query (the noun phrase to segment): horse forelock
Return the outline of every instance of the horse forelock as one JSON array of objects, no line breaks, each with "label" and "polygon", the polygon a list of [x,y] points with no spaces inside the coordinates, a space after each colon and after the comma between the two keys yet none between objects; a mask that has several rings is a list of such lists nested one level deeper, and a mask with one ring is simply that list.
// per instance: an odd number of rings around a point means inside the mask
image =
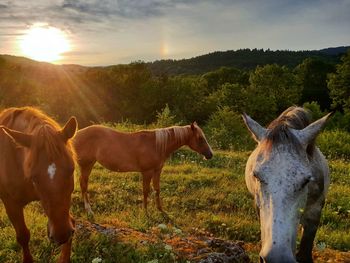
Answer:
[{"label": "horse forelock", "polygon": [[32,145],[31,143],[32,157],[32,161],[35,162],[39,158],[40,154],[45,154],[49,161],[52,161],[56,159],[65,154],[67,150],[65,145],[58,131],[48,124],[44,124],[37,129],[33,134]]},{"label": "horse forelock", "polygon": [[162,154],[166,152],[167,146],[172,137],[172,133],[173,134],[173,138],[177,144],[184,144],[188,135],[189,134],[188,129],[185,125],[184,127],[178,126],[173,126],[171,127],[163,128],[155,130],[156,142],[156,148],[157,152],[162,153]]},{"label": "horse forelock", "polygon": [[[295,148],[297,151],[301,151],[303,148],[299,141],[291,131],[290,129],[300,130],[304,128],[310,124],[311,120],[310,113],[306,110],[300,107],[292,106],[286,110],[277,118],[270,123],[267,128],[267,134],[261,145],[264,152],[269,153],[274,145],[281,144],[288,144]],[[312,156],[315,147],[315,143],[313,140],[307,147],[307,155]]]},{"label": "horse forelock", "polygon": [[41,154],[46,154],[47,158],[51,161],[62,156],[69,155],[75,160],[75,156],[73,148],[69,140],[67,143],[64,142],[60,133],[61,128],[59,124],[39,110],[31,107],[25,107],[21,108],[10,108],[1,113],[2,120],[2,124],[11,129],[14,129],[32,135],[31,150],[31,158],[30,162],[32,163],[36,162]]},{"label": "horse forelock", "polygon": [[294,106],[290,107],[280,114],[281,115],[269,124],[268,129],[272,129],[280,125],[286,125],[291,128],[296,129],[302,129],[304,128],[311,123],[311,117],[309,111],[308,111],[301,107]]}]

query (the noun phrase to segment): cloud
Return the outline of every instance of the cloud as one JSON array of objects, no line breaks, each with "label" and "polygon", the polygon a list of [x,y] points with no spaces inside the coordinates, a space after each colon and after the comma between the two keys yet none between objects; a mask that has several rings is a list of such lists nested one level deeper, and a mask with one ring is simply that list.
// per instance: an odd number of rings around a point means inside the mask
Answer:
[{"label": "cloud", "polygon": [[350,41],[349,27],[350,23],[350,1],[346,0],[329,1],[325,0],[248,0],[109,0],[13,0],[0,0],[0,45],[4,46],[4,39],[9,42],[11,37],[22,34],[33,24],[40,22],[56,27],[67,32],[75,46],[82,53],[66,54],[72,57],[90,56],[94,60],[98,55],[100,64],[106,64],[131,61],[140,59],[147,60],[159,59],[162,55],[160,51],[162,47],[167,46],[167,58],[183,58],[202,54],[211,51],[244,48],[301,49],[323,48],[332,45],[348,45]]},{"label": "cloud", "polygon": [[18,0],[13,1],[3,5],[0,0],[0,8],[7,9],[6,12],[0,12],[0,21],[9,21],[28,24],[44,20],[73,26],[86,23],[105,23],[112,22],[119,19],[130,20],[137,20],[160,17],[164,16],[176,9],[178,5],[188,5],[193,6],[202,1],[199,0],[188,1],[184,0],[145,0],[141,1],[137,0],[66,0],[60,1],[56,0],[52,1],[37,0],[39,1],[29,0],[30,1]]},{"label": "cloud", "polygon": [[118,1],[100,0],[95,1],[69,0],[65,0],[62,5],[62,9],[69,9],[74,10],[81,14],[88,14],[92,16],[119,17],[131,19],[158,16],[162,14],[162,8],[169,6],[169,3],[160,1],[149,1],[122,0]]}]

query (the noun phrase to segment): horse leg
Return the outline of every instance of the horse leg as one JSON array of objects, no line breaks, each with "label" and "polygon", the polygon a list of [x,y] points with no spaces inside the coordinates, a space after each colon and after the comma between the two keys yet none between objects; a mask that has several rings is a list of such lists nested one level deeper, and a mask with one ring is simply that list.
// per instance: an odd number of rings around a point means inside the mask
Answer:
[{"label": "horse leg", "polygon": [[70,238],[70,240],[64,244],[62,245],[61,249],[61,253],[59,258],[58,263],[69,263],[70,261],[71,250],[72,242],[72,238]]},{"label": "horse leg", "polygon": [[143,178],[143,205],[145,210],[147,211],[147,201],[148,195],[150,191],[150,183],[153,175],[153,171],[145,171],[147,172],[142,172]]},{"label": "horse leg", "polygon": [[88,193],[87,192],[88,188],[88,184],[89,176],[93,167],[95,162],[90,162],[90,163],[82,165],[80,165],[80,184],[81,192],[84,203],[85,210],[87,211],[88,215],[93,215],[93,213],[90,205]]},{"label": "horse leg", "polygon": [[[61,246],[61,253],[59,258],[58,263],[69,263],[70,261],[71,251],[71,247],[72,245],[73,235],[66,243]],[[74,218],[71,218],[72,222],[72,223],[75,229],[75,222]]]},{"label": "horse leg", "polygon": [[321,212],[324,202],[323,200],[322,204],[316,203],[308,207],[309,208],[305,211],[301,221],[303,227],[303,231],[301,240],[298,252],[296,256],[299,263],[313,263],[312,255],[313,243],[317,230],[318,226],[320,222]]},{"label": "horse leg", "polygon": [[156,206],[159,211],[163,212],[163,211],[160,198],[160,179],[161,169],[157,170],[156,170],[152,178],[153,187],[156,193]]},{"label": "horse leg", "polygon": [[7,214],[11,222],[15,229],[17,242],[21,245],[23,253],[23,262],[26,263],[32,263],[33,259],[31,253],[30,253],[28,244],[30,239],[30,233],[27,227],[26,226],[23,213],[23,207],[17,205],[12,202],[6,202],[5,199],[3,203],[4,203]]}]

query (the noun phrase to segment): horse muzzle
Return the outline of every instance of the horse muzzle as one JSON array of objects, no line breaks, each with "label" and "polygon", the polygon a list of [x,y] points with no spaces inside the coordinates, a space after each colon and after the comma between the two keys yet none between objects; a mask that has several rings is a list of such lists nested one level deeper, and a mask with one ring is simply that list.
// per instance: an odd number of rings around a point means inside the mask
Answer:
[{"label": "horse muzzle", "polygon": [[213,153],[211,151],[207,151],[209,152],[203,153],[203,154],[206,160],[208,160],[212,158],[213,157]]},{"label": "horse muzzle", "polygon": [[48,237],[50,240],[52,242],[58,245],[61,245],[67,242],[72,238],[75,231],[74,222],[74,220],[70,220],[70,221],[66,227],[62,227],[56,228],[49,222],[47,226],[47,229]]},{"label": "horse muzzle", "polygon": [[286,253],[286,251],[282,249],[273,249],[275,250],[271,250],[265,253],[263,252],[260,253],[260,263],[297,263],[297,262],[293,255],[288,253]]}]

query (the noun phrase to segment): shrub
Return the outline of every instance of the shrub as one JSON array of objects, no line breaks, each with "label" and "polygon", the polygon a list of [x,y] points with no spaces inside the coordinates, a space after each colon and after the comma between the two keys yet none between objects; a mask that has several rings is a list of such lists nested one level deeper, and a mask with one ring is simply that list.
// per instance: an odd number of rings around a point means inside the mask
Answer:
[{"label": "shrub", "polygon": [[109,127],[114,129],[118,131],[127,132],[133,132],[141,130],[147,129],[147,125],[143,125],[135,124],[131,122],[128,120],[125,121],[116,123],[108,122],[101,123],[101,125]]},{"label": "shrub", "polygon": [[317,139],[317,144],[322,152],[329,158],[350,158],[350,133],[340,130],[332,130],[328,131],[328,130],[320,134],[318,138]]},{"label": "shrub", "polygon": [[342,130],[350,132],[350,113],[347,113],[343,114],[337,111],[330,119],[327,124],[326,127],[327,130],[333,130],[335,129]]},{"label": "shrub", "polygon": [[307,109],[312,115],[312,120],[316,120],[324,116],[327,113],[322,112],[320,108],[320,106],[317,102],[313,101],[311,102],[307,102],[303,104],[303,108]]},{"label": "shrub", "polygon": [[176,121],[176,116],[172,114],[168,105],[167,103],[166,105],[161,112],[157,112],[156,121],[155,126],[158,128],[163,128],[175,125],[179,125],[181,123],[177,122]]},{"label": "shrub", "polygon": [[209,120],[206,126],[206,133],[208,137],[209,142],[215,147],[221,149],[228,150],[226,149],[245,150],[252,149],[254,146],[254,142],[246,128],[240,115],[229,108],[230,107],[224,107],[220,108],[210,116]]}]

